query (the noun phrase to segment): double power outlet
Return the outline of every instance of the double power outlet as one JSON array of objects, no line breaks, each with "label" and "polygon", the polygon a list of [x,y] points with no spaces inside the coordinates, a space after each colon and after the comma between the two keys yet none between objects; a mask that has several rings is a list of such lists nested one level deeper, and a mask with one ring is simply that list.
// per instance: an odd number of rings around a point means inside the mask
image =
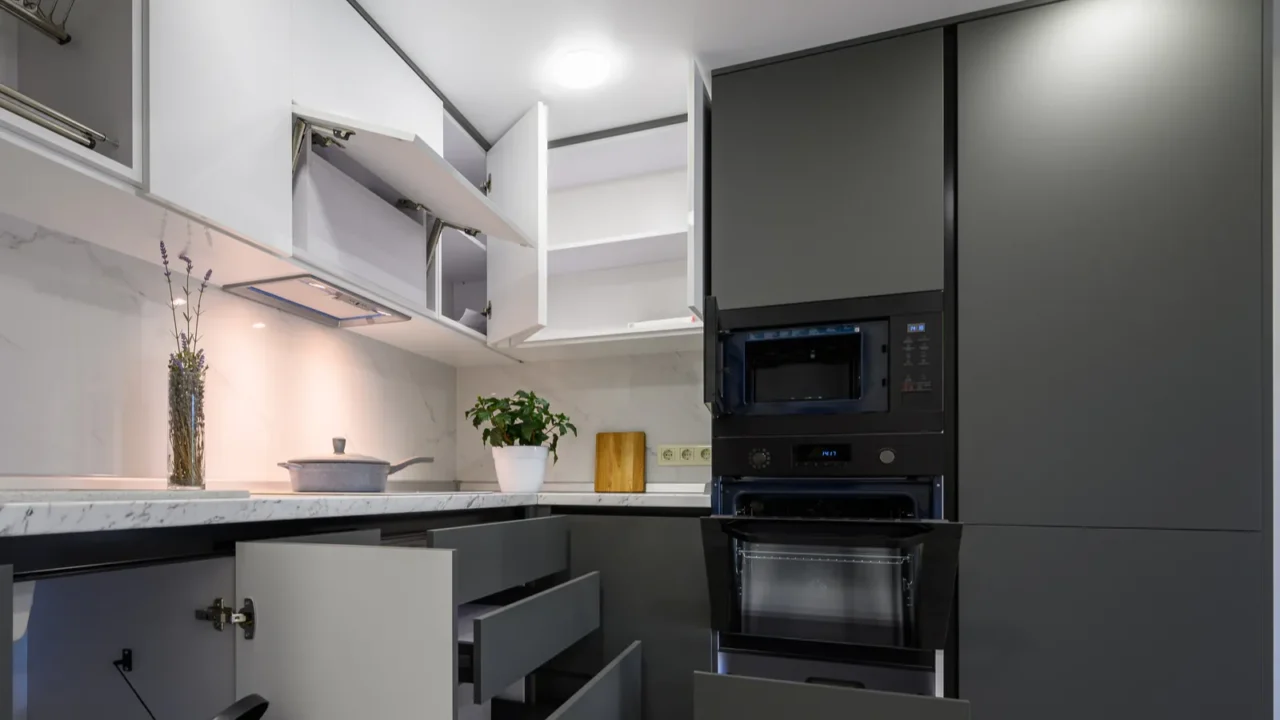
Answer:
[{"label": "double power outlet", "polygon": [[711,462],[711,445],[658,445],[658,466],[709,466]]}]

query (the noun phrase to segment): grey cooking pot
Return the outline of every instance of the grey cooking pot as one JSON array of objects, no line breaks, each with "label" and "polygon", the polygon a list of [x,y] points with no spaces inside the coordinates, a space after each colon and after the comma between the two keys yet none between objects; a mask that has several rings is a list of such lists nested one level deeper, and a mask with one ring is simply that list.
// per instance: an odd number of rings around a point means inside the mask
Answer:
[{"label": "grey cooking pot", "polygon": [[346,438],[333,438],[333,455],[302,458],[283,462],[278,465],[289,470],[292,490],[296,492],[383,492],[386,488],[388,476],[414,464],[434,462],[432,457],[414,457],[393,465],[382,459],[345,453]]}]

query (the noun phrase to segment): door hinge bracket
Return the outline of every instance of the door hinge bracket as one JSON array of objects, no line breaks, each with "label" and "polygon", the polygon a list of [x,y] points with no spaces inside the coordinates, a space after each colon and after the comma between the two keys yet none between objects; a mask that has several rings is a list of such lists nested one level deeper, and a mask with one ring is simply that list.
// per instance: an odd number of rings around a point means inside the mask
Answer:
[{"label": "door hinge bracket", "polygon": [[254,604],[251,598],[245,598],[243,606],[239,611],[235,611],[232,605],[226,605],[221,597],[214,599],[211,605],[205,608],[195,610],[195,616],[197,620],[211,623],[214,629],[220,632],[224,630],[227,625],[240,625],[246,639],[250,640],[254,638],[255,626],[255,611]]},{"label": "door hinge bracket", "polygon": [[487,174],[486,179],[483,185],[479,188],[486,197],[490,195],[492,191],[493,183],[492,174]]}]

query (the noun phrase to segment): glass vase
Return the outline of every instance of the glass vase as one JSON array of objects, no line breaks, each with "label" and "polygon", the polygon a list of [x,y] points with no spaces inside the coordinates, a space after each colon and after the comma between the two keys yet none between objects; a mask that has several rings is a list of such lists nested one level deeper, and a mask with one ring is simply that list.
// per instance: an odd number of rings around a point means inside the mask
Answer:
[{"label": "glass vase", "polygon": [[169,404],[169,419],[168,488],[173,489],[205,489],[205,426],[204,403],[205,376],[203,362],[191,363],[171,362],[169,368],[168,400]]}]

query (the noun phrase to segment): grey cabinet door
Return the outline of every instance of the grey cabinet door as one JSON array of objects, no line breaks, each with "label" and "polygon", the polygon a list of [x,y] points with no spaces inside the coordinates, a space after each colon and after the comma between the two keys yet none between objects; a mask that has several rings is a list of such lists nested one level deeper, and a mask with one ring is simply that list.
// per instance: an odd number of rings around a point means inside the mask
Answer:
[{"label": "grey cabinet door", "polygon": [[715,76],[713,86],[716,109],[712,126],[711,293],[724,309],[943,289],[944,116],[942,30],[933,30]]},{"label": "grey cabinet door", "polygon": [[973,717],[985,720],[1129,720],[1136,718],[1199,720],[1206,718],[1258,719],[1270,716],[1265,668],[1269,648],[1263,575],[1264,539],[1262,533],[966,526],[959,577],[959,695],[972,703]]},{"label": "grey cabinet door", "polygon": [[712,669],[708,597],[699,518],[686,517],[570,515],[570,565],[573,576],[599,570],[602,582],[600,634],[573,648],[554,663],[554,668],[589,677],[636,641],[643,642],[643,717],[647,720],[691,720],[693,709],[693,671]]},{"label": "grey cabinet door", "polygon": [[1262,0],[1070,0],[960,25],[958,33],[958,168],[957,285],[959,512],[966,523],[1226,529],[1262,528],[1264,369],[1263,196]]}]

